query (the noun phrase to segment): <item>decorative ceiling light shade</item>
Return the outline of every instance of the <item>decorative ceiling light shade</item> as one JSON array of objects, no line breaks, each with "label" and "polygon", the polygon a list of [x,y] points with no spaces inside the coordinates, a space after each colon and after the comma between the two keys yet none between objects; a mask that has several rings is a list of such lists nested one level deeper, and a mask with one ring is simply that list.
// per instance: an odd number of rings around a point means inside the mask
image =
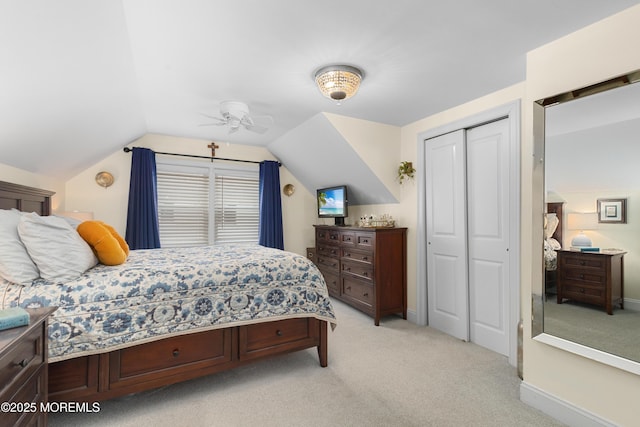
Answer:
[{"label": "decorative ceiling light shade", "polygon": [[348,99],[356,93],[363,78],[363,72],[355,67],[344,65],[331,65],[319,69],[315,74],[315,80],[318,87],[323,95],[331,99],[339,102],[343,100]]}]

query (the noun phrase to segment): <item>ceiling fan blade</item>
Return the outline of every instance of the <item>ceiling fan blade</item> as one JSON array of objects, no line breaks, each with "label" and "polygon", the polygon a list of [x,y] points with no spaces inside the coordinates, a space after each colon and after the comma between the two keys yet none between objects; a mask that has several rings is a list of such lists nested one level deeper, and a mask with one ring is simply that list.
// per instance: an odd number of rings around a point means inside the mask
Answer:
[{"label": "ceiling fan blade", "polygon": [[248,130],[254,132],[262,134],[268,131],[269,129],[266,127],[255,125],[245,125],[244,127]]}]

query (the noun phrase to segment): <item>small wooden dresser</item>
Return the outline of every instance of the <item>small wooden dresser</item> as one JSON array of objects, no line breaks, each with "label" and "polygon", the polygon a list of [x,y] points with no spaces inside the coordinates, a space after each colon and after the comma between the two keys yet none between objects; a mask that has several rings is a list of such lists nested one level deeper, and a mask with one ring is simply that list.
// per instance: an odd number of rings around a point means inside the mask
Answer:
[{"label": "small wooden dresser", "polygon": [[381,317],[400,312],[405,320],[407,313],[406,267],[406,228],[367,228],[343,226],[332,226],[316,225],[316,262],[326,281],[330,295],[372,316],[377,327]]},{"label": "small wooden dresser", "polygon": [[557,285],[557,304],[562,303],[566,299],[597,305],[604,308],[609,315],[613,314],[613,306],[619,304],[620,308],[624,308],[623,301],[624,296],[623,273],[623,259],[625,251],[582,252],[569,250],[558,250]]},{"label": "small wooden dresser", "polygon": [[56,308],[47,307],[38,309],[30,309],[30,325],[0,331],[0,403],[4,404],[0,417],[2,426],[47,426],[47,412],[40,412],[40,404],[47,401],[48,374],[47,367],[47,318]]}]

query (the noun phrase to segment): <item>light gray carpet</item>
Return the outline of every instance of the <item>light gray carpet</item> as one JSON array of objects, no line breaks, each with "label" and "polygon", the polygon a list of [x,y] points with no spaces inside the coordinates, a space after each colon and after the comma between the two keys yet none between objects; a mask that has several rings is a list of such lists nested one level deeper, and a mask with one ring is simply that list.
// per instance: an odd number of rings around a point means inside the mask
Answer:
[{"label": "light gray carpet", "polygon": [[636,361],[640,361],[640,312],[624,309],[617,307],[613,310],[613,315],[608,315],[601,307],[570,301],[557,305],[556,298],[551,298],[544,303],[544,332],[571,341]]},{"label": "light gray carpet", "polygon": [[329,367],[319,368],[317,352],[313,349],[257,363],[253,365],[156,390],[101,403],[99,414],[50,414],[50,427],[95,426],[142,427],[181,426],[430,426],[558,426],[563,425],[519,401],[519,380],[515,368],[509,365],[505,357],[470,343],[466,343],[427,327],[420,327],[394,316],[384,318],[379,327],[375,327],[371,318],[339,302],[334,302],[338,318],[338,328],[329,334]]}]

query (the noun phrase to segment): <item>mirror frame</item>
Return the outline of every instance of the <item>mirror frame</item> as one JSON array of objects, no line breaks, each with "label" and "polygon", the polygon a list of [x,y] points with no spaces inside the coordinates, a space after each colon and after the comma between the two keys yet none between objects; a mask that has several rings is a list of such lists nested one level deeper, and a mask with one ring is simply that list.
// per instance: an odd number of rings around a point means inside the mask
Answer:
[{"label": "mirror frame", "polygon": [[[547,107],[574,100],[605,91],[635,83],[640,82],[640,69],[632,72],[592,85],[535,101],[533,105],[534,173],[534,182],[541,182],[542,206],[545,206],[546,200],[544,165],[545,163],[545,111]],[[542,272],[540,283],[532,283],[532,314],[531,333],[532,339],[583,357],[609,365],[640,376],[640,361],[634,361],[548,334],[544,332],[544,263],[543,258],[536,256],[535,260],[541,263],[533,268],[540,268]],[[542,242],[544,239],[544,229],[541,228]],[[540,218],[539,224],[543,224],[543,218]]]}]

